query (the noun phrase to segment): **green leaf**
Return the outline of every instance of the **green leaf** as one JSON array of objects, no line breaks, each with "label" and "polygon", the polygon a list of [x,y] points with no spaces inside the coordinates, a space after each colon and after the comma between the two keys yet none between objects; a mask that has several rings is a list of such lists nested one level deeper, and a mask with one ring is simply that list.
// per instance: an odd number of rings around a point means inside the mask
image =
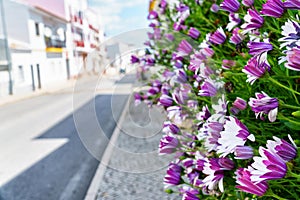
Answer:
[{"label": "green leaf", "polygon": [[291,122],[285,122],[285,125],[291,129],[294,130],[298,130],[299,132],[300,128],[300,124],[299,123]]},{"label": "green leaf", "polygon": [[293,112],[292,115],[295,117],[300,117],[300,111],[295,111],[297,112]]}]

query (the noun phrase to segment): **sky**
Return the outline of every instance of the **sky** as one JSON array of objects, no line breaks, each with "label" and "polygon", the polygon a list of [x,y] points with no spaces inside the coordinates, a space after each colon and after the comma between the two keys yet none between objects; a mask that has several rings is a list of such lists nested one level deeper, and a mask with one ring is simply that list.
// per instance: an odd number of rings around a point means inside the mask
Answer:
[{"label": "sky", "polygon": [[88,0],[89,7],[93,8],[93,9],[99,13],[100,17],[100,23],[103,25],[105,33],[109,37],[118,35],[118,34],[140,28],[144,28],[148,27],[147,17],[148,13],[149,0],[92,0]]}]

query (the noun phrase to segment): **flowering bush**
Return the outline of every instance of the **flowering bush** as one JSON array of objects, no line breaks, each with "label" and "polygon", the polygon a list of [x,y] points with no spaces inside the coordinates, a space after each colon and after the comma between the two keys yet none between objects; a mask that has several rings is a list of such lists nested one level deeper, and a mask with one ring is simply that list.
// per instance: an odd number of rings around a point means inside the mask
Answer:
[{"label": "flowering bush", "polygon": [[174,154],[174,159],[168,167],[164,181],[167,192],[180,194],[184,200],[203,199],[300,199],[300,156],[296,153],[300,129],[300,25],[299,15],[300,0],[184,0],[172,1],[160,0],[148,16],[153,32],[148,33],[149,39],[145,44],[149,47],[143,57],[132,56],[132,63],[136,63],[144,71],[153,68],[157,69],[149,85],[148,91],[135,94],[136,103],[145,102],[150,106],[156,104],[165,108],[168,119],[163,126],[163,134],[159,147],[159,154]]}]

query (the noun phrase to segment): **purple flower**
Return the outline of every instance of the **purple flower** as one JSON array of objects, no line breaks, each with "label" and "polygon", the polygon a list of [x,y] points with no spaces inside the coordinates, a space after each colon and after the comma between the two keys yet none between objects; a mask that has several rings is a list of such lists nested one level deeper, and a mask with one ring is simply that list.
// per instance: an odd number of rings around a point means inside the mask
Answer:
[{"label": "purple flower", "polygon": [[245,192],[253,194],[260,196],[263,196],[267,190],[268,189],[268,185],[266,181],[262,181],[258,183],[255,183],[251,181],[251,173],[253,170],[250,166],[248,169],[244,168],[240,168],[235,172],[236,176],[236,183],[239,184],[235,187]]},{"label": "purple flower", "polygon": [[155,80],[152,82],[152,86],[155,87],[161,87],[162,85],[161,81],[159,80]]},{"label": "purple flower", "polygon": [[290,48],[290,49],[297,46],[300,46],[300,27],[299,23],[298,23],[294,21],[289,20],[280,28],[282,28],[282,32],[281,34],[285,37],[279,38],[281,39],[277,40],[284,43],[280,45],[280,48],[282,48],[286,46]]},{"label": "purple flower", "polygon": [[299,49],[296,47],[292,48],[291,50],[287,51],[287,64],[286,62],[285,67],[291,70],[298,71],[300,71],[300,49]]},{"label": "purple flower", "polygon": [[200,32],[196,29],[197,28],[191,27],[188,32],[188,34],[191,38],[196,39],[198,39],[199,35],[200,37]]},{"label": "purple flower", "polygon": [[222,63],[222,69],[224,69],[228,70],[232,67],[236,65],[236,62],[233,60],[223,60]]},{"label": "purple flower", "polygon": [[245,36],[240,33],[240,29],[239,28],[235,28],[232,32],[232,37],[230,38],[230,42],[237,45],[239,44],[244,40]]},{"label": "purple flower", "polygon": [[264,147],[259,147],[259,151],[260,157],[258,156],[253,157],[254,163],[253,162],[251,166],[255,169],[251,172],[251,181],[258,183],[262,181],[268,180],[279,179],[285,177],[287,170],[287,166],[284,160],[276,154],[271,151],[271,150],[263,148]]},{"label": "purple flower", "polygon": [[224,43],[226,39],[226,35],[222,27],[220,27],[215,31],[217,32],[215,32],[210,36],[209,41],[214,44],[216,45]]},{"label": "purple flower", "polygon": [[138,93],[136,93],[134,94],[135,104],[136,106],[140,104],[142,100],[142,96]]},{"label": "purple flower", "polygon": [[188,187],[190,188],[186,189],[184,189],[183,194],[182,200],[200,200],[200,198],[196,196],[199,194],[199,191],[193,188]]},{"label": "purple flower", "polygon": [[223,157],[227,156],[229,153],[233,153],[237,145],[238,146],[244,146],[244,145],[248,139],[255,142],[255,138],[253,134],[250,134],[246,126],[236,118],[231,116],[229,116],[225,123],[224,127],[224,131],[220,132],[221,137],[219,138],[218,143],[220,144],[218,147],[217,153],[222,154],[219,156]]},{"label": "purple flower", "polygon": [[269,51],[271,51],[273,48],[272,44],[271,44],[268,42],[258,42],[250,41],[247,45],[250,50],[249,49],[249,54],[255,56],[257,56]]},{"label": "purple flower", "polygon": [[187,103],[188,108],[192,109],[193,110],[197,110],[198,106],[198,101],[194,100],[188,100]]},{"label": "purple flower", "polygon": [[157,12],[152,10],[152,11],[149,12],[148,19],[152,19],[150,20],[154,19],[157,19],[158,17],[158,13]]},{"label": "purple flower", "polygon": [[300,1],[298,0],[287,0],[282,4],[284,4],[284,8],[289,9],[300,10]]},{"label": "purple flower", "polygon": [[203,96],[207,96],[212,97],[216,95],[218,90],[217,89],[214,83],[211,79],[206,79],[208,80],[205,80],[201,86],[201,91],[200,89],[198,95]]},{"label": "purple flower", "polygon": [[227,158],[212,158],[205,162],[204,165],[203,170],[202,172],[208,176],[203,179],[203,184],[202,184],[205,188],[206,186],[208,190],[215,190],[217,185],[217,183],[221,192],[224,192],[223,182],[224,174],[224,170],[231,170],[234,168],[234,164],[233,161]]},{"label": "purple flower", "polygon": [[186,40],[182,40],[179,45],[177,49],[179,55],[184,56],[188,55],[192,52],[193,48],[190,43],[189,44]]},{"label": "purple flower", "polygon": [[242,0],[242,4],[246,6],[247,7],[249,7],[253,5],[254,1],[255,0]]},{"label": "purple flower", "polygon": [[280,0],[267,0],[267,2],[266,3],[262,5],[262,9],[261,13],[264,15],[277,18],[280,18],[284,12],[284,5],[282,1]]},{"label": "purple flower", "polygon": [[250,31],[255,29],[259,29],[263,24],[264,23],[264,19],[256,10],[252,9],[248,9],[247,14],[246,16],[245,14],[244,21],[247,23],[245,23],[240,27],[245,30],[242,32],[245,33],[246,33]]},{"label": "purple flower", "polygon": [[140,63],[138,62],[140,61],[138,57],[134,55],[131,55],[131,62],[132,64],[136,63]]},{"label": "purple flower", "polygon": [[178,134],[180,131],[180,129],[174,124],[168,121],[169,122],[165,122],[163,126],[163,130],[161,130],[165,133],[167,133],[171,132],[173,134]]},{"label": "purple flower", "polygon": [[[220,137],[220,133],[223,129],[224,124],[219,122],[206,122],[203,126],[199,131],[199,134],[204,136],[205,137],[205,141],[204,145],[206,148],[208,152],[210,152],[217,149],[217,148],[220,144],[219,145],[218,140]],[[198,136],[199,140],[201,140],[201,137]]]},{"label": "purple flower", "polygon": [[230,31],[236,26],[239,24],[240,24],[241,20],[239,17],[239,14],[231,13],[229,15],[229,21],[231,21],[227,24],[226,28],[229,32]]},{"label": "purple flower", "polygon": [[172,40],[173,42],[175,38],[174,38],[173,34],[166,34],[163,36],[167,37],[165,38],[172,42]]},{"label": "purple flower", "polygon": [[160,92],[160,88],[156,87],[151,87],[148,91],[147,95],[150,96],[152,96],[158,94]]},{"label": "purple flower", "polygon": [[176,81],[179,83],[183,83],[187,82],[187,78],[188,78],[184,70],[183,69],[180,69],[176,70]]},{"label": "purple flower", "polygon": [[159,148],[159,154],[162,155],[167,154],[171,154],[175,152],[177,147],[179,143],[177,139],[172,133],[169,133],[163,137],[162,138],[160,141]]},{"label": "purple flower", "polygon": [[240,110],[245,110],[247,106],[247,102],[243,99],[239,97],[237,97],[233,104],[233,106],[239,109]]},{"label": "purple flower", "polygon": [[172,96],[174,100],[177,104],[185,104],[185,102],[188,98],[188,91],[184,91],[179,88],[177,88],[173,91]]},{"label": "purple flower", "polygon": [[165,186],[166,188],[173,185],[179,185],[181,181],[181,175],[182,167],[177,164],[174,163],[170,163],[169,168],[168,166],[166,177],[165,175],[164,180]]},{"label": "purple flower", "polygon": [[196,117],[198,120],[203,121],[208,119],[211,115],[211,114],[209,110],[207,105],[205,105],[204,107],[203,105],[202,111],[197,114]]},{"label": "purple flower", "polygon": [[251,107],[252,111],[254,111],[256,116],[256,119],[259,115],[262,120],[264,119],[262,115],[265,114],[267,114],[270,121],[270,122],[274,122],[276,119],[277,114],[278,110],[278,104],[279,106],[278,100],[277,98],[273,98],[269,97],[266,93],[262,92],[263,93],[256,93],[256,99],[254,98],[250,98],[249,104]]},{"label": "purple flower", "polygon": [[186,115],[182,113],[182,108],[179,106],[171,106],[167,108],[167,113],[168,119],[172,119],[177,124],[181,124],[182,122],[186,117]]},{"label": "purple flower", "polygon": [[297,153],[297,151],[296,146],[292,145],[286,141],[277,137],[273,136],[274,141],[270,140],[267,141],[267,145],[266,145],[268,149],[272,151],[272,152],[276,154],[286,162],[288,162],[296,157]]},{"label": "purple flower", "polygon": [[173,105],[173,99],[169,96],[165,94],[162,94],[160,98],[159,99],[158,105],[162,105],[163,106],[168,107]]},{"label": "purple flower", "polygon": [[251,84],[251,85],[258,79],[264,75],[266,71],[270,69],[270,67],[267,62],[267,60],[261,61],[260,58],[256,57],[252,57],[248,62],[247,64],[242,71],[246,74],[247,74],[247,80],[245,80]]},{"label": "purple flower", "polygon": [[217,13],[219,11],[220,7],[216,4],[215,3],[211,6],[210,10],[215,13]]},{"label": "purple flower", "polygon": [[167,83],[163,83],[162,87],[161,88],[161,93],[164,94],[168,95],[171,88],[171,86]]},{"label": "purple flower", "polygon": [[234,151],[235,159],[243,159],[243,160],[252,158],[253,156],[253,148],[249,146],[236,146]]},{"label": "purple flower", "polygon": [[238,11],[238,10],[240,6],[240,2],[239,4],[238,0],[224,0],[220,5],[221,9],[229,12],[234,12]]}]

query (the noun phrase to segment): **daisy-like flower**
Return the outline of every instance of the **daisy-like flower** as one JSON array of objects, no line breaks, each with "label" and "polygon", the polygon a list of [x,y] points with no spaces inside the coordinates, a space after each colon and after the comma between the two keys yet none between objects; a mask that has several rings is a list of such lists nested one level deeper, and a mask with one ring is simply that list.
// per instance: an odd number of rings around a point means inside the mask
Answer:
[{"label": "daisy-like flower", "polygon": [[248,138],[251,141],[255,141],[255,138],[253,134],[250,134],[246,126],[242,123],[236,118],[231,116],[229,116],[225,123],[224,127],[224,131],[220,132],[221,137],[219,138],[218,143],[220,144],[218,147],[217,153],[222,154],[219,156],[223,157],[227,156],[229,153],[233,153],[236,147],[239,146],[244,146]]},{"label": "daisy-like flower", "polygon": [[182,40],[179,45],[177,49],[179,55],[180,54],[181,56],[185,56],[188,55],[192,52],[193,48],[190,43],[185,40]]},{"label": "daisy-like flower", "polygon": [[182,200],[200,200],[200,198],[196,196],[199,194],[199,191],[193,188],[190,188],[191,187],[182,190],[183,194]]},{"label": "daisy-like flower", "polygon": [[260,15],[256,10],[252,9],[248,9],[247,14],[246,16],[245,14],[244,21],[247,23],[244,23],[241,27],[243,30],[244,28],[243,34],[249,33],[248,32],[253,30],[258,29],[263,25],[264,21],[263,17],[261,16]]},{"label": "daisy-like flower", "polygon": [[231,37],[229,42],[237,45],[240,44],[242,44],[240,43],[244,40],[245,36],[242,34],[241,33],[239,28],[235,28],[232,32],[232,37]]},{"label": "daisy-like flower", "polygon": [[163,106],[168,107],[173,105],[173,99],[169,96],[165,94],[162,94],[158,101],[158,105],[162,105]]},{"label": "daisy-like flower", "polygon": [[268,116],[268,118],[270,122],[274,122],[276,119],[277,114],[278,110],[278,104],[279,106],[278,99],[276,98],[272,98],[262,91],[262,93],[256,93],[256,98],[250,98],[249,104],[253,112],[254,110],[257,119],[260,116],[261,119],[264,120],[263,114],[269,115]]},{"label": "daisy-like flower", "polygon": [[236,146],[235,150],[234,151],[235,159],[243,159],[241,160],[249,159],[253,157],[253,148],[249,146]]},{"label": "daisy-like flower", "polygon": [[289,9],[300,10],[300,1],[296,0],[287,0],[282,4],[284,4],[284,8]]},{"label": "daisy-like flower", "polygon": [[273,48],[272,43],[271,45],[268,41],[262,42],[258,42],[250,41],[247,45],[249,49],[249,54],[254,56],[258,56],[262,54],[272,50]]},{"label": "daisy-like flower", "polygon": [[181,175],[182,167],[175,163],[170,163],[168,169],[167,168],[167,173],[164,179],[165,188],[167,188],[171,186],[175,186],[180,184],[181,180]]},{"label": "daisy-like flower", "polygon": [[211,115],[210,111],[209,110],[207,105],[205,105],[204,107],[203,105],[202,111],[198,113],[197,112],[196,118],[201,121],[207,120]]},{"label": "daisy-like flower", "polygon": [[233,60],[223,60],[222,63],[222,69],[228,70],[232,68],[230,67],[234,67],[236,64],[237,63]]},{"label": "daisy-like flower", "polygon": [[260,196],[263,196],[267,190],[268,189],[268,185],[266,181],[262,181],[258,183],[254,183],[251,179],[251,173],[253,170],[253,168],[250,167],[246,168],[240,168],[235,172],[236,176],[236,183],[239,184],[235,187],[245,192],[253,194]]},{"label": "daisy-like flower", "polygon": [[139,93],[135,93],[134,96],[135,102],[135,106],[139,105],[142,101],[142,97]]},{"label": "daisy-like flower", "polygon": [[240,6],[240,2],[239,4],[238,0],[224,0],[220,5],[221,9],[229,12],[234,12],[238,11],[238,10]]},{"label": "daisy-like flower", "polygon": [[133,64],[141,62],[140,61],[138,57],[134,55],[131,55],[131,63]]},{"label": "daisy-like flower", "polygon": [[188,78],[184,70],[183,69],[179,69],[177,70],[176,71],[176,76],[174,77],[176,80],[176,82],[181,83],[185,83],[187,82],[187,78]]},{"label": "daisy-like flower", "polygon": [[267,2],[266,3],[262,5],[262,9],[261,13],[264,15],[277,18],[280,18],[284,12],[284,5],[282,1],[280,0],[267,0]]},{"label": "daisy-like flower", "polygon": [[253,157],[254,163],[253,162],[251,166],[255,169],[251,172],[251,181],[258,183],[262,181],[269,180],[280,179],[284,177],[285,177],[287,171],[287,167],[286,163],[281,157],[274,153],[269,149],[263,148],[264,147],[259,147],[259,152],[260,156],[257,156]]},{"label": "daisy-like flower", "polygon": [[231,113],[234,113],[232,114],[237,115],[240,111],[245,109],[247,106],[247,102],[244,100],[238,97],[237,98],[234,102],[233,105],[234,106],[230,108]]},{"label": "daisy-like flower", "polygon": [[273,136],[274,141],[272,140],[268,140],[267,143],[267,148],[280,157],[286,162],[288,162],[296,157],[297,153],[297,148],[293,143],[293,145],[284,140],[279,138],[275,136]]},{"label": "daisy-like flower", "polygon": [[191,91],[187,89],[175,88],[172,94],[172,96],[174,100],[177,104],[184,104],[185,102],[188,98],[188,93]]},{"label": "daisy-like flower", "polygon": [[280,28],[282,28],[282,32],[280,33],[285,37],[279,38],[281,39],[277,40],[283,43],[280,45],[280,48],[282,48],[286,46],[290,48],[297,46],[300,46],[300,26],[297,22],[290,20],[289,20]]},{"label": "daisy-like flower", "polygon": [[245,110],[247,106],[247,102],[243,99],[239,97],[237,97],[233,104],[233,106],[239,109],[240,110]]},{"label": "daisy-like flower", "polygon": [[177,134],[181,131],[180,130],[178,126],[174,124],[169,121],[165,121],[167,122],[164,122],[162,132],[167,133]]},{"label": "daisy-like flower", "polygon": [[285,63],[285,67],[291,70],[298,71],[300,71],[300,49],[296,47],[292,48],[291,50],[287,51],[287,57],[286,55],[287,63]]},{"label": "daisy-like flower", "polygon": [[176,151],[176,147],[177,149],[179,143],[177,138],[171,133],[169,133],[163,137],[162,138],[160,141],[159,148],[159,154],[161,155],[174,153]]},{"label": "daisy-like flower", "polygon": [[205,80],[201,86],[201,91],[200,89],[198,95],[203,96],[207,96],[212,97],[216,95],[218,90],[218,89],[214,81],[210,79],[206,79],[208,80]]},{"label": "daisy-like flower", "polygon": [[196,29],[197,28],[191,27],[188,32],[188,34],[191,38],[196,39],[198,39],[199,35],[200,37],[200,32]]},{"label": "daisy-like flower", "polygon": [[239,14],[235,13],[230,13],[229,16],[229,22],[226,27],[227,30],[230,31],[236,26],[239,24],[240,24],[241,20],[239,17]]},{"label": "daisy-like flower", "polygon": [[252,6],[254,2],[254,0],[242,0],[242,4],[248,7]]},{"label": "daisy-like flower", "polygon": [[211,6],[210,10],[215,13],[217,13],[219,11],[220,7],[216,4],[215,3]]},{"label": "daisy-like flower", "polygon": [[210,36],[209,41],[213,44],[218,45],[224,43],[226,39],[226,35],[222,27],[220,27]]},{"label": "daisy-like flower", "polygon": [[224,192],[223,181],[224,175],[224,171],[227,170],[231,170],[234,168],[234,164],[233,161],[227,158],[211,158],[204,163],[203,171],[202,172],[209,176],[205,177],[202,181],[203,181],[202,187],[207,187],[208,190],[212,191],[216,189],[217,185],[218,185],[220,191],[223,192]]},{"label": "daisy-like flower", "polygon": [[252,85],[258,79],[264,75],[266,71],[270,69],[270,67],[266,59],[264,59],[262,58],[267,56],[265,55],[260,56],[262,57],[253,57],[249,60],[247,64],[242,71],[243,72],[246,74],[247,74],[247,78],[246,82],[248,82]]},{"label": "daisy-like flower", "polygon": [[215,113],[215,114],[219,115],[223,115],[221,116],[225,117],[227,110],[227,106],[228,102],[225,99],[225,95],[223,94],[221,98],[219,98],[217,102],[212,104],[212,107]]},{"label": "daisy-like flower", "polygon": [[153,10],[149,12],[148,19],[152,19],[150,20],[154,19],[157,19],[158,17],[158,13],[155,11]]},{"label": "daisy-like flower", "polygon": [[206,135],[204,145],[208,152],[210,152],[214,150],[216,150],[219,145],[218,140],[220,137],[220,133],[223,129],[224,124],[223,124],[219,122],[206,122],[203,126],[199,131],[201,135]]},{"label": "daisy-like flower", "polygon": [[187,115],[182,113],[182,108],[179,106],[171,106],[167,108],[167,115],[169,120],[173,119],[176,124],[181,124],[183,121],[187,116]]}]

